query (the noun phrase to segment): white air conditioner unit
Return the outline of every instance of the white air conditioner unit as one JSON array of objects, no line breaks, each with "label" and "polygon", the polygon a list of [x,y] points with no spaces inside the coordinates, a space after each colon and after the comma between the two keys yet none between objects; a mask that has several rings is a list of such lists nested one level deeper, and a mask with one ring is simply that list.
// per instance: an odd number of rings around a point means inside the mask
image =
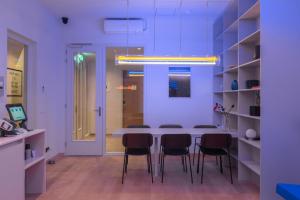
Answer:
[{"label": "white air conditioner unit", "polygon": [[127,33],[128,30],[128,33],[141,33],[145,31],[146,31],[146,22],[144,19],[130,18],[128,19],[124,18],[109,18],[104,20],[104,32],[107,34],[118,34]]}]

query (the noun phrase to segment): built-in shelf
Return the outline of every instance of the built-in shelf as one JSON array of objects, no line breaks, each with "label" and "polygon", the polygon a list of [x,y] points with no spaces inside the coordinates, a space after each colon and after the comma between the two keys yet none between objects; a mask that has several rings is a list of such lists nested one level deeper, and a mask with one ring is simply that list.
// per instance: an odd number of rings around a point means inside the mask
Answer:
[{"label": "built-in shelf", "polygon": [[41,161],[44,161],[45,157],[44,156],[40,156],[42,157],[33,158],[26,160],[25,161],[25,170],[33,166]]},{"label": "built-in shelf", "polygon": [[260,140],[248,140],[244,138],[240,137],[239,139],[240,141],[245,143],[258,149],[260,149]]},{"label": "built-in shelf", "polygon": [[218,94],[223,94],[223,91],[216,91],[213,93]]},{"label": "built-in shelf", "polygon": [[239,43],[236,43],[234,44],[227,49],[227,51],[234,51],[238,49]]},{"label": "built-in shelf", "polygon": [[252,33],[240,40],[240,44],[255,43],[256,43],[260,41],[260,30],[255,31],[254,33]]},{"label": "built-in shelf", "polygon": [[237,93],[239,91],[237,90],[225,90],[224,93]]},{"label": "built-in shelf", "polygon": [[246,63],[244,63],[239,65],[239,68],[256,67],[259,67],[260,65],[260,61],[262,60],[258,59],[257,59]]},{"label": "built-in shelf", "polygon": [[254,19],[259,17],[260,15],[260,3],[258,0],[256,3],[243,14],[240,16],[240,20],[250,19]]},{"label": "built-in shelf", "polygon": [[239,92],[253,92],[260,91],[260,88],[255,88],[251,89],[240,89]]},{"label": "built-in shelf", "polygon": [[217,73],[213,74],[216,76],[223,76],[223,72],[219,72]]},{"label": "built-in shelf", "polygon": [[231,24],[224,30],[223,34],[228,32],[232,32],[237,31],[238,27],[238,20],[236,20]]},{"label": "built-in shelf", "polygon": [[242,117],[249,118],[259,120],[260,120],[260,116],[253,116],[245,114],[240,114],[238,115]]},{"label": "built-in shelf", "polygon": [[256,174],[260,176],[260,165],[257,163],[253,161],[244,161],[240,160],[240,162],[252,171],[256,173]]},{"label": "built-in shelf", "polygon": [[225,72],[226,73],[236,73],[238,70],[238,66],[230,66],[230,68],[229,66]]}]

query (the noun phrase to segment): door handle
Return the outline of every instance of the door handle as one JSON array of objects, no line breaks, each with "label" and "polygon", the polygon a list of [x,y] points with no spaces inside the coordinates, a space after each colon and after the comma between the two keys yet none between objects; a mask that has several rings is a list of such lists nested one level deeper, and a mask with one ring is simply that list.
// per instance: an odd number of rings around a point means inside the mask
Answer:
[{"label": "door handle", "polygon": [[101,116],[101,107],[100,106],[97,108],[93,110],[97,112],[98,112],[98,116]]}]

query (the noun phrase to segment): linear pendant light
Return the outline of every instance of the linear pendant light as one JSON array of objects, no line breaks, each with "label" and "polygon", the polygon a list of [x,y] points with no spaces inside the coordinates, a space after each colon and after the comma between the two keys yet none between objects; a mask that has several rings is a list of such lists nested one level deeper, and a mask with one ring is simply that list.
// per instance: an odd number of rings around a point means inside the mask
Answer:
[{"label": "linear pendant light", "polygon": [[212,65],[216,65],[219,59],[219,58],[215,56],[203,57],[181,57],[161,56],[135,56],[117,55],[115,59],[116,59],[116,65],[167,65],[208,65],[206,66]]},{"label": "linear pendant light", "polygon": [[[116,55],[115,58],[115,64],[118,65],[183,65],[204,66],[213,66],[218,64],[219,62],[219,57],[215,56],[209,56],[197,57],[187,56],[189,57],[183,56],[179,56],[175,57],[171,56],[146,56],[132,55],[128,55],[128,21],[127,24],[127,55]],[[182,1],[183,0],[180,0],[180,51],[181,53],[181,46],[182,32],[181,34],[182,29],[181,25],[182,21],[181,17]],[[128,18],[128,14],[129,0],[127,0],[127,20]],[[155,23],[154,26],[154,50],[155,48],[155,27]],[[154,23],[156,20],[156,8],[154,8],[155,10],[155,16]],[[156,0],[154,0],[154,7],[156,7]],[[207,2],[207,9],[208,7],[208,0]]]}]

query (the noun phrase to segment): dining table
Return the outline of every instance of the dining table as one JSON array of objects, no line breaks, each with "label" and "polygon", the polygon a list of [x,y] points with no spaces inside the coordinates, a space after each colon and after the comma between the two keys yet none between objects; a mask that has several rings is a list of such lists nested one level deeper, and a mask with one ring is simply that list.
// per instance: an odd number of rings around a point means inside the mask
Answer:
[{"label": "dining table", "polygon": [[112,133],[113,138],[114,137],[122,137],[124,134],[129,133],[148,133],[152,134],[154,143],[154,147],[152,149],[154,156],[154,175],[158,177],[159,171],[159,159],[160,143],[160,139],[162,135],[167,134],[189,134],[193,137],[192,138],[196,137],[200,137],[204,134],[222,133],[224,134],[228,133],[232,135],[232,137],[238,137],[238,135],[236,132],[227,130],[220,128],[120,128]]}]

